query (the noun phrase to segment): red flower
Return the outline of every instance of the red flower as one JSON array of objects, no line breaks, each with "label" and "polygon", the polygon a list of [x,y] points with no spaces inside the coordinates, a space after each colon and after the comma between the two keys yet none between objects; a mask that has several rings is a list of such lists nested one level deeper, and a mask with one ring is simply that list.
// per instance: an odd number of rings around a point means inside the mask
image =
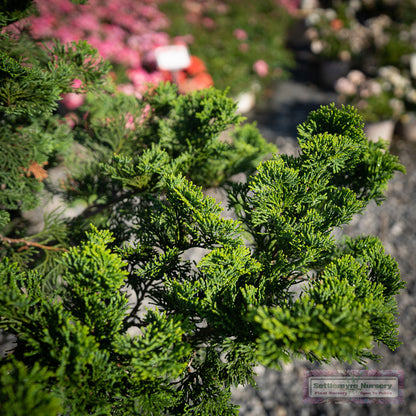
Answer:
[{"label": "red flower", "polygon": [[344,24],[342,20],[338,19],[334,19],[330,22],[330,26],[332,30],[337,31],[343,28],[344,26]]},{"label": "red flower", "polygon": [[190,64],[185,70],[188,74],[192,76],[195,75],[202,73],[206,71],[206,69],[205,65],[201,59],[195,56],[191,56],[190,58],[191,62]]},{"label": "red flower", "polygon": [[204,72],[194,76],[196,77],[186,79],[182,82],[178,84],[179,90],[182,93],[187,93],[195,90],[199,90],[203,89],[208,88],[214,85],[211,75],[206,72]]}]

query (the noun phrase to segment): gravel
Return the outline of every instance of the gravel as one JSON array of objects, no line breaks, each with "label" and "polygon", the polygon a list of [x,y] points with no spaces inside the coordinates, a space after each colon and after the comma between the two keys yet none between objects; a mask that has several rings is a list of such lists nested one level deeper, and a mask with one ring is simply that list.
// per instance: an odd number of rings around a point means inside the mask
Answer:
[{"label": "gravel", "polygon": [[[303,361],[296,361],[284,366],[280,372],[261,367],[257,367],[257,390],[250,386],[234,388],[233,393],[233,403],[240,405],[240,416],[266,416],[365,415],[416,415],[416,344],[413,339],[416,326],[415,276],[416,264],[416,211],[413,206],[416,195],[416,143],[405,142],[400,136],[396,135],[391,145],[391,153],[398,155],[407,170],[407,174],[397,173],[390,183],[386,194],[387,198],[381,207],[371,203],[364,214],[356,216],[350,224],[341,231],[352,236],[364,234],[376,235],[383,241],[386,251],[397,259],[403,280],[407,282],[407,286],[398,297],[400,333],[399,338],[403,345],[393,352],[382,346],[374,351],[384,357],[379,363],[369,362],[368,369],[391,370],[404,370],[404,399],[402,404],[358,404],[350,402],[311,404],[303,403],[303,379],[305,370],[316,369],[338,370],[354,368],[363,369],[357,364],[347,366],[337,362],[322,366]],[[299,82],[293,80],[279,83],[269,96],[266,104],[249,115],[250,119],[257,121],[258,127],[266,139],[276,144],[281,153],[297,154],[296,126],[305,120],[310,111],[336,100],[334,92],[322,90],[314,84],[309,84],[303,80]]]}]

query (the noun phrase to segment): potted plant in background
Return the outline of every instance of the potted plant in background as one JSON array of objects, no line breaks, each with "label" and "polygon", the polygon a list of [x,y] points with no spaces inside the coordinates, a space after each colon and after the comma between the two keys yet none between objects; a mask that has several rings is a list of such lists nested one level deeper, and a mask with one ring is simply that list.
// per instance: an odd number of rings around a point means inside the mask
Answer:
[{"label": "potted plant in background", "polygon": [[332,8],[321,8],[311,9],[307,14],[305,21],[306,29],[305,34],[307,39],[310,43],[310,49],[313,54],[319,58],[318,66],[319,80],[324,87],[333,88],[337,79],[346,75],[355,62],[357,58],[369,45],[369,33],[367,28],[359,23],[355,16],[354,10],[345,4],[340,4],[336,7]]},{"label": "potted plant in background", "polygon": [[381,67],[377,78],[368,77],[362,72],[358,70],[353,70],[348,73],[346,77],[341,77],[336,83],[335,88],[339,95],[339,102],[343,104],[349,104],[355,106],[361,114],[366,125],[366,133],[369,138],[373,140],[377,140],[381,137],[387,141],[391,141],[396,124],[406,112],[406,98],[411,87],[411,83],[408,78],[401,75],[397,68],[393,67]]},{"label": "potted plant in background", "polygon": [[[170,24],[167,30],[170,36],[181,36],[187,43],[191,51],[200,57],[206,64],[208,72],[212,75],[215,87],[221,89],[229,89],[231,95],[240,101],[248,99],[252,103],[260,91],[264,92],[272,81],[279,80],[288,76],[288,71],[294,64],[292,53],[285,46],[287,29],[293,20],[287,9],[274,0],[262,0],[254,2],[237,0],[226,1],[218,0],[203,2],[196,0],[188,1],[168,1],[160,3],[160,9],[169,19]],[[297,2],[292,2],[289,8],[291,10],[296,6]]]},{"label": "potted plant in background", "polygon": [[414,2],[365,1],[343,2],[334,0],[318,3],[318,7],[305,9],[305,34],[310,46],[311,53],[319,59],[319,64],[322,70],[321,79],[324,86],[333,87],[338,77],[345,76],[349,69],[356,68],[371,76],[377,76],[378,67],[393,65],[401,69],[408,68],[411,56],[416,50],[416,24],[408,17],[416,15]]},{"label": "potted plant in background", "polygon": [[[394,128],[404,139],[416,141],[416,134],[412,134],[416,125],[415,116],[416,40],[416,9],[414,1],[407,0],[393,2],[385,0],[344,2],[334,0],[317,3],[317,7],[307,10],[305,21],[306,27],[305,35],[309,41],[311,52],[318,58],[321,72],[321,83],[328,87],[333,86],[339,94],[339,102],[351,104],[358,108],[366,123],[367,134],[375,139],[380,136],[391,141]],[[354,70],[348,73],[347,67]]]}]

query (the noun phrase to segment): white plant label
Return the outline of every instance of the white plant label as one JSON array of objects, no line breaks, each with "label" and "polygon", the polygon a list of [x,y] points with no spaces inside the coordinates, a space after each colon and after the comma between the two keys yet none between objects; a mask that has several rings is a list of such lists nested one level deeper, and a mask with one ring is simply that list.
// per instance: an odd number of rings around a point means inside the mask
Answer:
[{"label": "white plant label", "polygon": [[155,50],[156,61],[158,66],[160,70],[175,71],[180,70],[186,68],[190,65],[190,55],[188,49],[185,45],[170,45],[166,46],[157,47]]}]

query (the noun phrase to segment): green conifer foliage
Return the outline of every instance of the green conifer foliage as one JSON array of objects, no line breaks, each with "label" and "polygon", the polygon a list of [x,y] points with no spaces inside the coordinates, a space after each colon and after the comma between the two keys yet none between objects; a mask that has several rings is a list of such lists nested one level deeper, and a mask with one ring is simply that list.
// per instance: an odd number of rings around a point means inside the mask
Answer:
[{"label": "green conifer foliage", "polygon": [[[111,222],[117,241],[106,231],[92,230],[81,244],[61,256],[61,284],[46,297],[39,273],[21,271],[5,258],[2,269],[1,329],[18,337],[13,352],[3,360],[5,364],[37,372],[39,364],[47,376],[39,380],[45,387],[44,402],[51,406],[57,403],[73,414],[235,414],[236,410],[229,403],[231,385],[253,381],[253,367],[258,363],[276,367],[295,356],[319,361],[376,359],[371,350],[373,342],[381,342],[393,349],[398,347],[395,297],[402,285],[396,261],[385,254],[379,240],[374,237],[361,237],[341,245],[335,242],[331,231],[349,221],[353,214],[361,212],[368,201],[366,189],[355,193],[348,172],[365,162],[368,170],[376,173],[378,192],[370,191],[377,198],[382,197],[383,179],[402,169],[395,157],[363,140],[362,133],[355,137],[332,134],[330,124],[325,131],[303,135],[302,151],[298,157],[276,156],[261,164],[247,182],[230,186],[230,206],[235,208],[239,221],[224,218],[216,201],[173,168],[171,156],[159,146],[152,149],[153,157],[143,153],[132,167],[126,158],[114,157],[106,171],[128,187],[138,190],[135,199],[121,201],[115,208],[121,220]],[[334,120],[357,117],[354,109],[330,106],[311,114],[303,129],[330,111]],[[187,259],[190,249],[201,249],[204,253],[198,263]],[[300,282],[304,283],[301,296],[295,299],[291,287]],[[390,170],[381,175],[377,172],[380,157]],[[144,172],[151,173],[147,182],[139,182]],[[348,157],[348,149],[357,149],[362,158],[351,153]],[[149,300],[151,309],[142,309]],[[126,287],[131,295],[129,306]]]},{"label": "green conifer foliage", "polygon": [[[0,239],[0,332],[13,340],[0,359],[0,413],[7,415],[226,415],[237,414],[238,409],[230,403],[231,385],[254,383],[254,367],[259,363],[276,368],[295,357],[313,361],[381,359],[370,351],[376,342],[397,349],[396,297],[403,286],[396,261],[385,253],[381,242],[371,235],[337,242],[332,231],[363,211],[371,199],[381,204],[388,180],[403,168],[382,142],[370,143],[364,135],[362,121],[353,107],[322,106],[299,126],[300,153],[296,157],[276,154],[271,159],[258,163],[271,149],[253,125],[239,125],[223,140],[220,134],[242,121],[235,113],[235,103],[215,88],[180,96],[174,86],[166,83],[146,93],[144,101],[116,94],[106,85],[99,86],[105,67],[84,65],[81,58],[76,70],[92,91],[79,115],[86,115],[68,136],[51,101],[37,104],[2,105],[2,149],[15,146],[14,165],[1,164]],[[38,236],[27,236],[16,226],[16,206],[22,210],[37,203],[39,179],[18,173],[24,161],[38,164],[59,158],[71,168],[61,196],[84,199],[87,206],[80,216],[67,221],[52,213]],[[16,92],[29,78],[38,80],[52,96],[70,84],[48,83],[60,73],[74,74],[74,68],[60,55],[65,49],[56,48],[64,63],[45,67],[39,59],[37,72],[30,72],[10,53],[1,65],[0,91],[7,91],[7,82],[16,82]],[[203,186],[222,184],[228,193],[228,204],[238,218],[226,218],[218,201],[205,195]],[[89,46],[79,44],[67,53],[91,59]],[[244,170],[249,175],[245,183],[231,183],[228,176]],[[61,145],[66,139],[75,144],[65,154]],[[46,261],[53,252],[54,262]]]}]

